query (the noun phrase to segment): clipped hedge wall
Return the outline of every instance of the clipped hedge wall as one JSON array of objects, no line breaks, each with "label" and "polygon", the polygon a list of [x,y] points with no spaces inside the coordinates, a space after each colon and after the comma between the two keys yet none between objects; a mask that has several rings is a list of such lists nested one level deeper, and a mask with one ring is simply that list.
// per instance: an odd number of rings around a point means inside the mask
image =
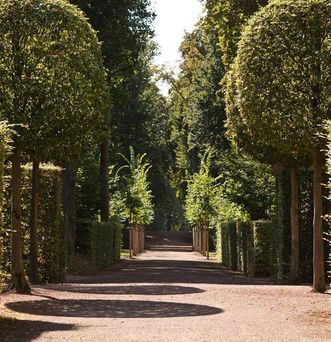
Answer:
[{"label": "clipped hedge wall", "polygon": [[108,222],[92,222],[90,234],[91,244],[91,258],[94,265],[99,268],[105,268],[110,266],[116,262],[120,260],[121,252],[122,230],[122,226],[118,218],[113,218]]},{"label": "clipped hedge wall", "polygon": [[276,261],[278,273],[277,276],[280,280],[289,273],[290,265],[291,241],[291,226],[290,209],[291,201],[290,203],[291,193],[290,179],[289,170],[282,168],[276,174],[276,210],[274,222],[275,227],[274,232],[274,257]]},{"label": "clipped hedge wall", "polygon": [[[274,244],[273,248],[277,265],[278,273],[277,275],[279,279],[287,279],[289,272],[290,265],[291,243],[290,201],[290,182],[289,171],[284,168],[277,171],[276,176],[276,213],[274,223]],[[299,239],[300,277],[301,282],[312,282],[313,274],[313,217],[314,211],[313,204],[312,183],[313,175],[311,169],[300,168],[298,173],[299,193],[299,229],[300,235]],[[323,193],[325,197],[323,204],[323,209],[326,216],[330,211],[331,207],[326,198],[327,194]],[[328,231],[327,223],[325,220],[324,225],[324,231]],[[325,260],[327,260],[328,249],[326,247]],[[323,184],[327,184],[327,179],[323,179]],[[324,246],[327,247],[327,242]]]},{"label": "clipped hedge wall", "polygon": [[233,270],[238,270],[255,277],[266,277],[275,275],[275,261],[273,257],[273,224],[269,221],[250,221],[246,222],[237,222],[222,223],[218,229],[217,236],[217,254],[219,262]]},{"label": "clipped hedge wall", "polygon": [[[39,280],[43,283],[52,283],[64,281],[65,266],[66,256],[65,233],[62,214],[61,195],[61,169],[51,165],[41,165],[40,171],[39,213],[37,230],[38,262]],[[23,259],[26,274],[28,274],[29,258],[29,231],[32,181],[32,170],[30,164],[22,167],[22,225]],[[11,262],[11,237],[10,233],[11,211],[11,193],[10,176],[5,176],[4,199],[4,231],[1,236],[4,242],[4,257],[2,263],[5,281],[10,278]],[[6,170],[7,174],[10,170]]]},{"label": "clipped hedge wall", "polygon": [[272,248],[273,246],[273,223],[269,221],[253,221],[253,243],[252,250],[253,248],[252,259],[252,263],[251,276],[274,276],[276,272],[275,271]]},{"label": "clipped hedge wall", "polygon": [[238,270],[246,274],[253,274],[253,238],[252,221],[247,222],[237,222],[236,226],[236,230],[238,242],[237,246],[238,252],[238,263],[237,270]]}]

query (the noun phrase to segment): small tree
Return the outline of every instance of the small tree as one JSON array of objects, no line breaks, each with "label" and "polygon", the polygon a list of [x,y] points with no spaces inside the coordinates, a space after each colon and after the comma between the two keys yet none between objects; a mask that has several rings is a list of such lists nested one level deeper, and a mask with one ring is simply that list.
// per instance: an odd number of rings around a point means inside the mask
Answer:
[{"label": "small tree", "polygon": [[[228,102],[230,121],[241,135],[241,141],[246,138],[246,147],[256,155],[261,155],[273,161],[286,159],[291,162],[310,152],[313,152],[314,182],[314,289],[318,291],[324,291],[325,287],[322,229],[322,207],[321,174],[322,161],[321,152],[322,144],[319,135],[323,121],[330,115],[331,106],[330,97],[331,51],[331,3],[327,0],[289,0],[285,1],[274,1],[263,9],[250,20],[240,42],[234,70],[234,79],[229,81]],[[292,192],[295,197],[297,193],[296,175],[292,172]],[[293,238],[298,238],[298,230],[295,229]],[[297,201],[292,199],[294,208]],[[292,211],[292,218],[297,215]]]},{"label": "small tree", "polygon": [[201,161],[200,169],[198,173],[193,174],[192,178],[188,183],[187,194],[185,204],[185,214],[186,218],[190,224],[200,226],[205,228],[209,228],[210,224],[216,225],[219,221],[223,222],[237,220],[246,220],[250,217],[243,208],[234,203],[229,200],[223,190],[223,186],[217,181],[222,177],[220,176],[215,178],[210,173],[211,153],[207,152]]},{"label": "small tree", "polygon": [[[146,154],[140,155],[135,155],[134,149],[130,146],[130,159],[127,159],[124,155],[123,157],[127,164],[123,167],[129,170],[128,174],[124,177],[125,183],[125,189],[122,202],[124,211],[123,209],[122,215],[132,223],[136,222],[144,224],[149,224],[153,221],[154,213],[154,207],[152,201],[152,196],[148,179],[148,172],[151,167],[148,163],[144,162]],[[118,200],[119,196],[117,196]]]},{"label": "small tree", "polygon": [[204,156],[201,162],[200,169],[198,173],[193,174],[192,179],[188,181],[187,194],[185,204],[185,214],[186,218],[190,224],[206,228],[209,228],[210,222],[217,214],[216,207],[216,200],[218,191],[217,178],[212,177],[210,174],[210,152]]},{"label": "small tree", "polygon": [[[9,1],[0,1],[0,32],[2,37],[0,52],[0,115],[12,124],[17,124],[18,135],[14,136],[14,145],[12,161],[12,194],[13,198],[12,219],[12,288],[22,292],[29,288],[25,278],[22,263],[21,232],[21,206],[20,201],[21,153],[25,152],[32,156],[34,163],[34,189],[31,237],[33,242],[35,236],[37,212],[37,192],[39,160],[65,160],[79,156],[88,146],[98,132],[97,128],[103,126],[104,114],[105,72],[103,68],[100,49],[95,33],[87,22],[83,14],[74,6],[63,0],[13,0]],[[35,245],[32,245],[32,263],[36,264]]]}]

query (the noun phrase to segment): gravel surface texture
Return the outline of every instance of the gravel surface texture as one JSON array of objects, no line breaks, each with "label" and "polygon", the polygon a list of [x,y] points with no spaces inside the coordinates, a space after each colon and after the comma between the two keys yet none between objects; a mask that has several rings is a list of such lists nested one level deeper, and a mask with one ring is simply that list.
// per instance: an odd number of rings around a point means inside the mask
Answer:
[{"label": "gravel surface texture", "polygon": [[133,260],[124,262],[122,269],[117,268],[89,276],[72,276],[67,278],[67,283],[59,285],[34,286],[31,295],[6,294],[1,296],[0,313],[0,341],[64,341],[159,342],[287,342],[331,342],[331,295],[312,293],[310,286],[288,286],[276,285],[265,279],[254,279],[245,277],[239,273],[229,271],[193,252],[185,235],[161,234],[148,238],[151,249]]}]

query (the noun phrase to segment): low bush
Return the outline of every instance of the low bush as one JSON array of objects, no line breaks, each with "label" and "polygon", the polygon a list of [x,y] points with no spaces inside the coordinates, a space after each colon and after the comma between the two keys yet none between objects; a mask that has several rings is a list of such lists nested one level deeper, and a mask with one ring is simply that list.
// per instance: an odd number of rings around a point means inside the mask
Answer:
[{"label": "low bush", "polygon": [[118,218],[113,217],[109,222],[92,222],[91,227],[90,235],[91,247],[91,259],[94,265],[98,268],[106,268],[110,266],[115,262],[120,260],[121,254],[121,243],[122,239],[121,234],[122,230],[122,226]]}]

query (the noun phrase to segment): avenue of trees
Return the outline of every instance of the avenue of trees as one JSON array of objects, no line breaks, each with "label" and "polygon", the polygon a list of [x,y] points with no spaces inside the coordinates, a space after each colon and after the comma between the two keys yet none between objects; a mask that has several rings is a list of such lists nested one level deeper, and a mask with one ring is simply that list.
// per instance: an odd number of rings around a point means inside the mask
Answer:
[{"label": "avenue of trees", "polygon": [[[197,226],[211,230],[211,240],[217,231],[237,229],[240,237],[248,227],[267,227],[269,236],[277,236],[277,260],[280,278],[291,283],[312,282],[315,290],[324,292],[326,283],[328,245],[323,239],[329,228],[325,219],[331,206],[326,199],[327,191],[321,185],[327,183],[327,121],[330,117],[331,69],[331,5],[328,0],[203,0],[204,14],[198,21],[193,32],[186,34],[180,47],[182,59],[178,76],[152,65],[158,48],[154,40],[153,21],[155,17],[150,0],[0,0],[0,167],[1,183],[0,206],[3,210],[0,243],[4,276],[9,288],[18,291],[29,291],[29,285],[61,278],[40,276],[40,268],[47,268],[43,258],[52,242],[52,230],[57,251],[57,273],[80,262],[95,262],[96,266],[105,267],[119,259],[121,243],[125,244],[126,228],[136,222],[157,230],[187,230]],[[167,79],[171,86],[168,96],[162,95],[157,85],[159,78]],[[46,224],[46,208],[54,208],[56,227]],[[51,181],[60,184],[49,193]],[[12,184],[6,185],[4,174],[10,177]],[[261,258],[272,255],[269,249]],[[264,237],[258,232],[261,245]]]},{"label": "avenue of trees", "polygon": [[[185,204],[195,203],[195,210],[188,208],[197,217],[203,208],[199,211],[199,200],[191,201],[197,194],[196,190],[203,181],[201,173],[206,174],[203,157],[206,150],[212,149],[213,155],[209,169],[211,180],[215,178],[227,201],[239,209],[252,220],[270,220],[274,222],[274,229],[283,236],[283,261],[284,275],[293,284],[305,278],[310,280],[313,273],[313,289],[323,292],[325,287],[327,248],[323,239],[328,228],[322,217],[328,214],[328,204],[323,208],[322,199],[325,193],[321,185],[326,176],[324,165],[326,140],[322,137],[326,119],[330,119],[330,33],[331,17],[329,1],[316,0],[288,1],[264,1],[206,0],[205,4],[205,15],[197,24],[195,31],[186,35],[181,47],[183,60],[179,77],[174,82],[170,95],[170,118],[171,140],[175,142],[175,164],[171,176],[178,189],[178,198]],[[226,206],[221,206],[212,215],[214,220],[221,222]],[[238,220],[236,211],[227,221]],[[312,275],[303,274],[309,269],[313,269]],[[193,223],[190,214],[188,220]]]}]

